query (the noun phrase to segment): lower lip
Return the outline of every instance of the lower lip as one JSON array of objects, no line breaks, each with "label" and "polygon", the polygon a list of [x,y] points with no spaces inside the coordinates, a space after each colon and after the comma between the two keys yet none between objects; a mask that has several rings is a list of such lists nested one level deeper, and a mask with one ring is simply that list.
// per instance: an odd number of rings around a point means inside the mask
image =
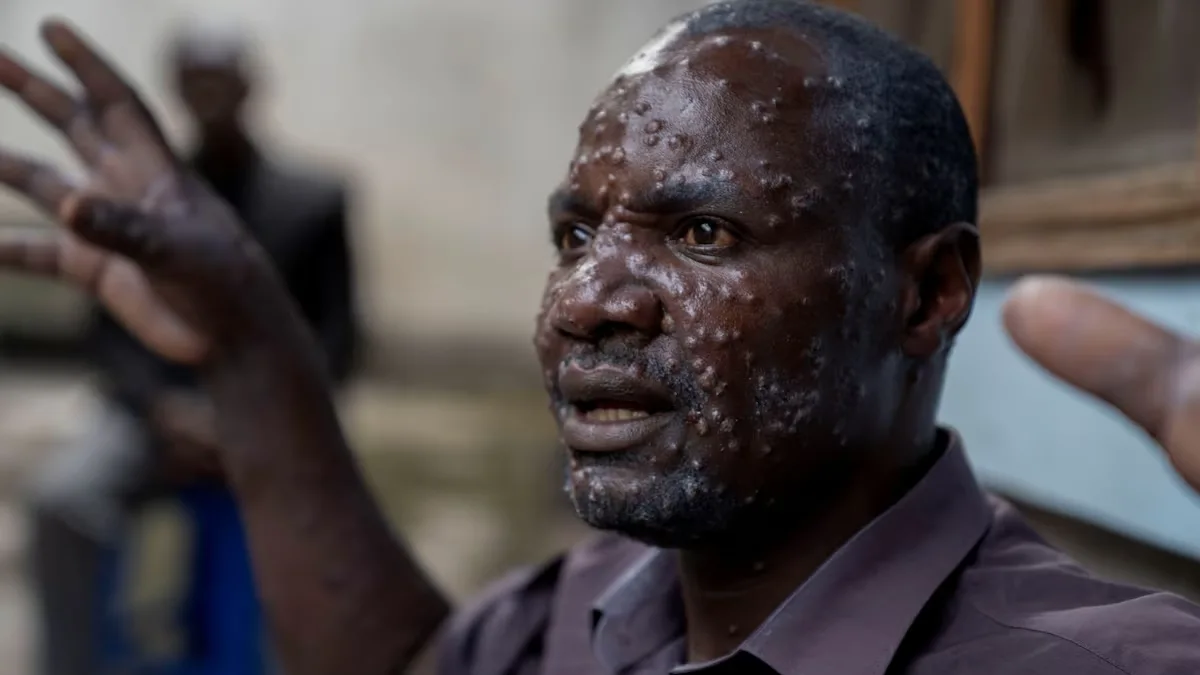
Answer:
[{"label": "lower lip", "polygon": [[562,434],[565,444],[574,451],[603,453],[627,450],[647,443],[671,420],[670,413],[656,413],[642,418],[614,421],[590,421],[572,410],[562,425]]}]

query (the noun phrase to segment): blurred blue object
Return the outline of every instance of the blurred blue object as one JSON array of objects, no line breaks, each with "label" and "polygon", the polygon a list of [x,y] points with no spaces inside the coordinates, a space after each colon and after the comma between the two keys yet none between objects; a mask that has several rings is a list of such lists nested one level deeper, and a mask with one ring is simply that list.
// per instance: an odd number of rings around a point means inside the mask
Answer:
[{"label": "blurred blue object", "polygon": [[134,635],[134,619],[122,607],[124,567],[128,562],[128,550],[119,551],[110,562],[101,587],[103,593],[101,631],[106,667],[116,672],[140,675],[267,675],[262,617],[253,578],[244,532],[232,495],[221,487],[195,487],[179,492],[178,499],[190,523],[193,541],[186,592],[172,620],[183,630],[183,647],[178,654],[167,657],[145,655]]}]

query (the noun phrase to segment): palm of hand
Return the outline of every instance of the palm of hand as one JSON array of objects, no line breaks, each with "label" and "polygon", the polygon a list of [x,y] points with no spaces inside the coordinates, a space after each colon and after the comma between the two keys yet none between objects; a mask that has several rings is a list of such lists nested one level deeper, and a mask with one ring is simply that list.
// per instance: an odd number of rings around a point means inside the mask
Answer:
[{"label": "palm of hand", "polygon": [[0,148],[0,181],[17,191],[67,227],[53,234],[17,232],[0,239],[0,264],[69,281],[93,293],[132,333],[165,358],[188,363],[201,363],[220,343],[255,325],[256,304],[288,306],[267,262],[226,205],[178,161],[150,112],[141,102],[136,92],[77,34],[61,22],[48,22],[43,29],[44,42],[78,79],[85,95],[78,100],[7,53],[0,52],[0,85],[17,95],[33,112],[62,133],[87,170],[86,181],[73,181],[55,168]]}]

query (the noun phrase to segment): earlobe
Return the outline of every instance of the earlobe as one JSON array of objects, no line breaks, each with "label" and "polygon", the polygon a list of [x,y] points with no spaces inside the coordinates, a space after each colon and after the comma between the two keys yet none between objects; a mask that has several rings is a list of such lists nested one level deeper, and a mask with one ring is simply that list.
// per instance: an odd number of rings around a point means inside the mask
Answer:
[{"label": "earlobe", "polygon": [[911,244],[903,256],[903,272],[905,280],[903,295],[904,340],[903,347],[906,354],[914,358],[928,358],[946,349],[969,317],[981,274],[981,262],[978,229],[967,223],[954,223]]}]

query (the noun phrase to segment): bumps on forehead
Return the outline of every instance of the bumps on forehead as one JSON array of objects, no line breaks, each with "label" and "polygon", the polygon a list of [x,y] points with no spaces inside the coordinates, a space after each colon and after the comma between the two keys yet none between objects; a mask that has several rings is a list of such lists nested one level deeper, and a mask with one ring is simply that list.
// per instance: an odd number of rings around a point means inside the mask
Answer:
[{"label": "bumps on forehead", "polygon": [[651,72],[663,64],[670,50],[677,42],[680,36],[687,31],[687,19],[681,18],[670,23],[662,29],[614,75],[614,79],[635,77]]},{"label": "bumps on forehead", "polygon": [[977,158],[966,120],[947,81],[929,59],[891,36],[852,15],[802,0],[735,0],[712,4],[672,21],[616,74],[631,78],[652,71],[671,58],[672,48],[686,40],[747,30],[782,31],[799,37],[818,51],[825,71],[821,77],[805,77],[804,87],[821,88],[812,115],[808,145],[841,176],[841,188],[850,191],[855,202],[868,205],[865,219],[892,245],[901,246],[956,222],[975,223],[977,216]]}]

